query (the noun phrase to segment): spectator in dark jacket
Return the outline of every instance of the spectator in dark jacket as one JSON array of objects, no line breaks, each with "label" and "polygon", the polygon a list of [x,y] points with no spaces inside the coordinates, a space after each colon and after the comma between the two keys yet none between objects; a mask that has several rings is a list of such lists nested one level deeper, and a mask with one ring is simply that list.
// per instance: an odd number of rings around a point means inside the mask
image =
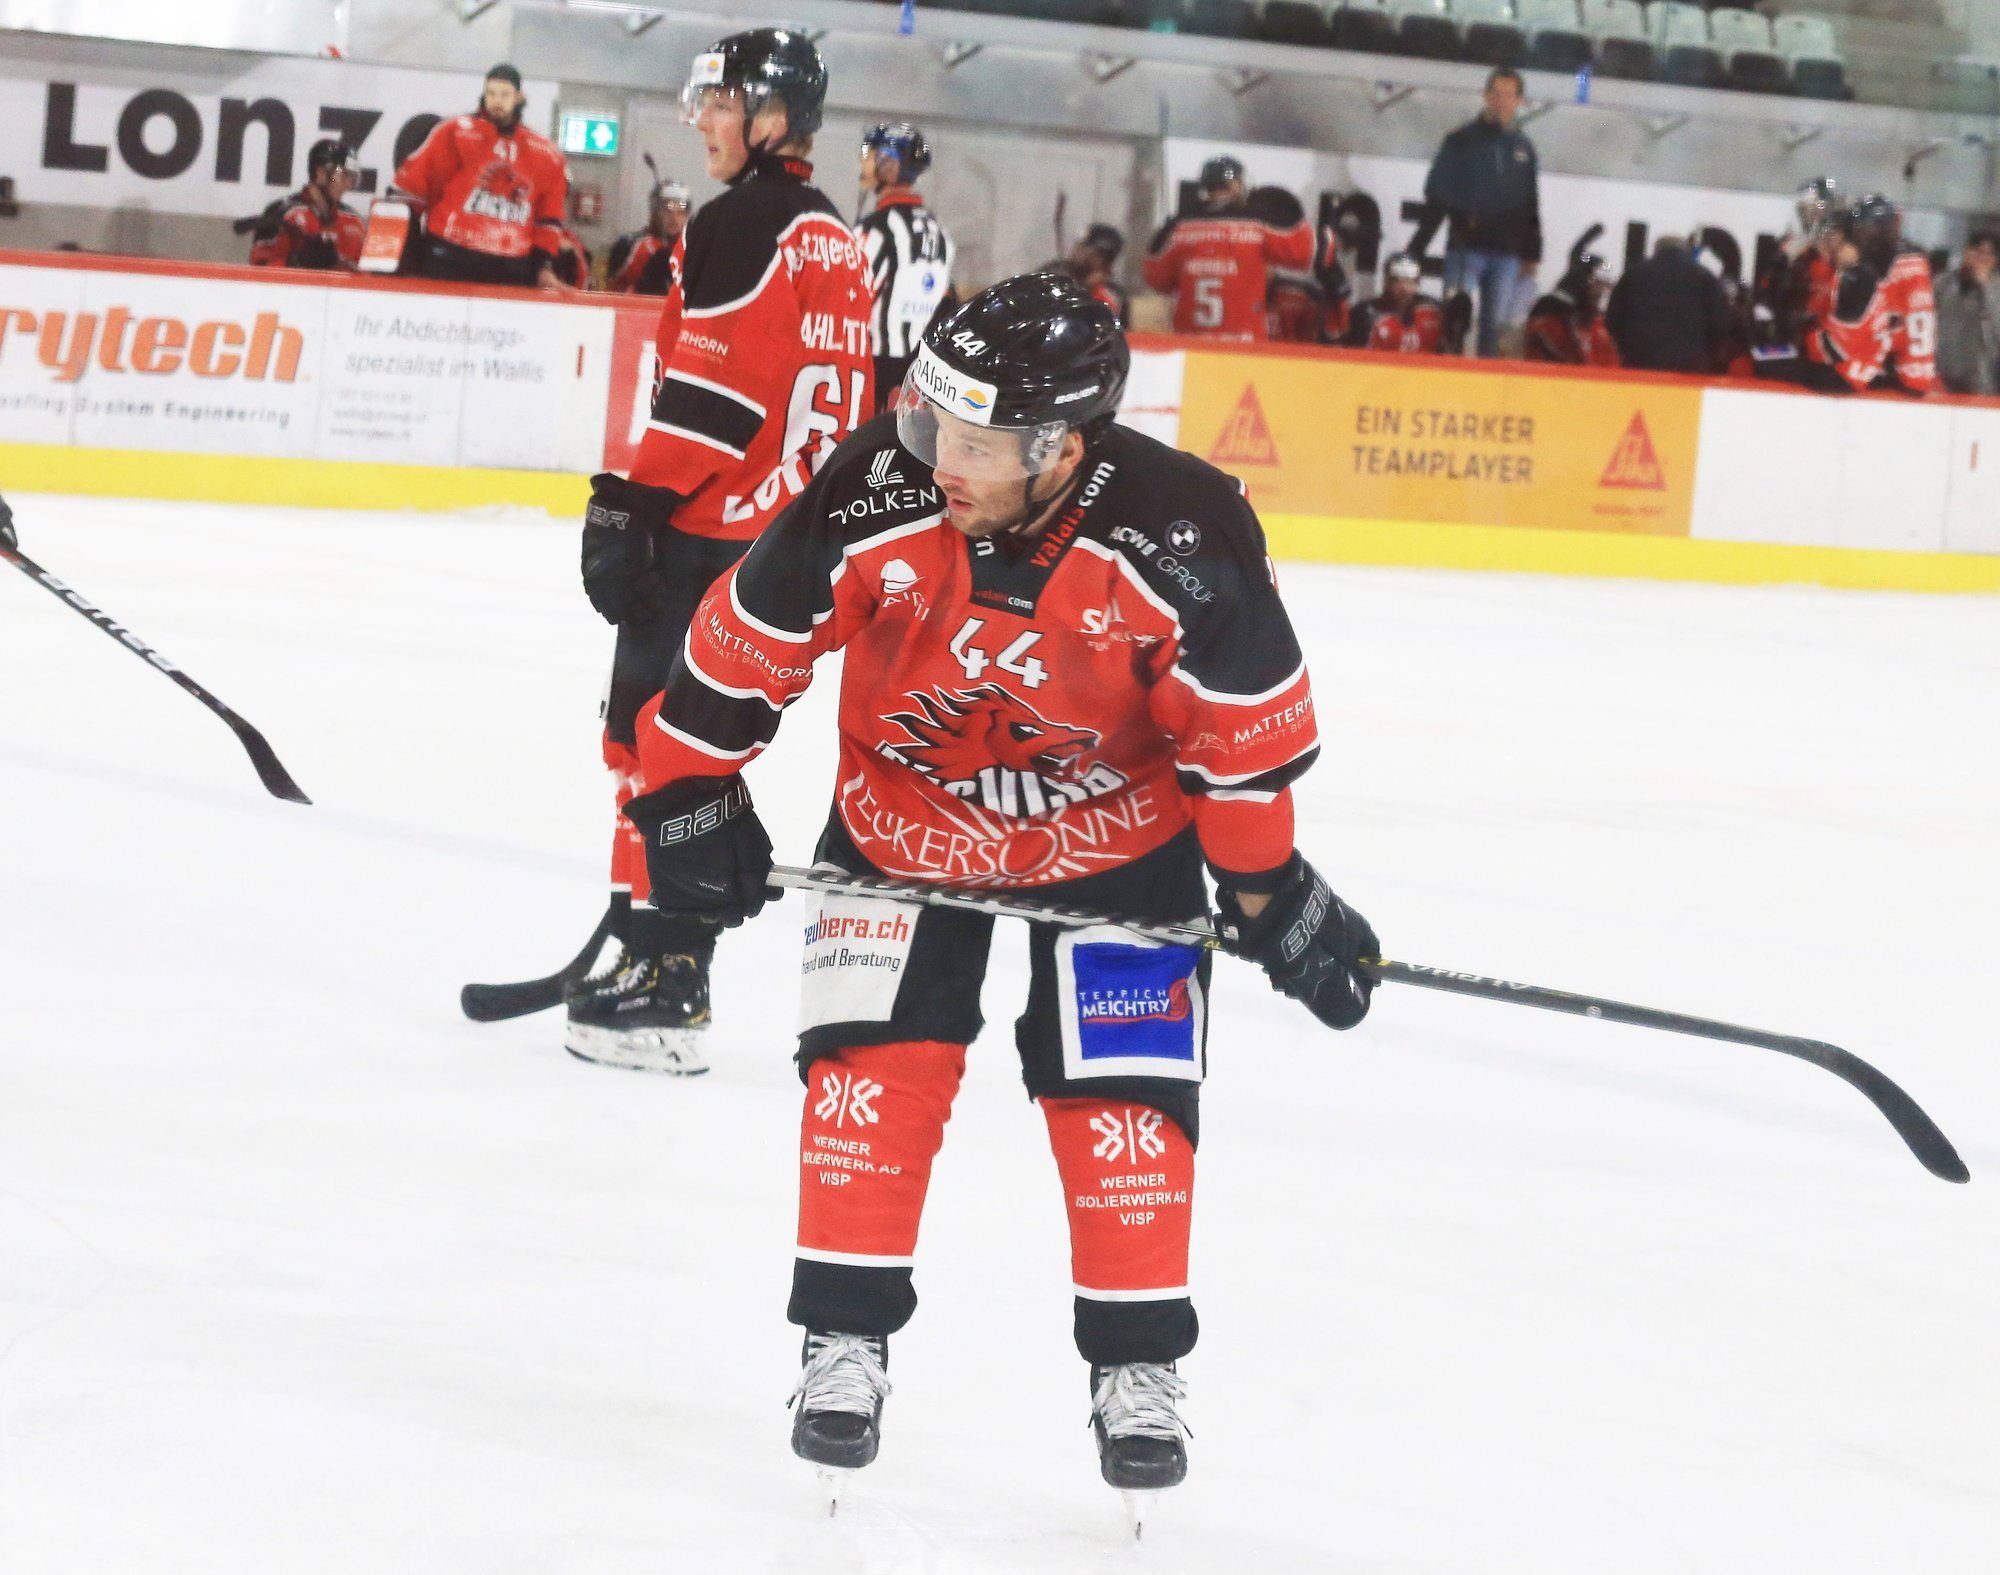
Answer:
[{"label": "spectator in dark jacket", "polygon": [[1542,255],[1537,156],[1532,142],[1513,126],[1524,94],[1521,74],[1503,67],[1488,75],[1481,115],[1446,136],[1433,162],[1425,184],[1425,201],[1450,219],[1443,282],[1447,294],[1469,288],[1479,295],[1478,355],[1493,356],[1521,277],[1533,278]]},{"label": "spectator in dark jacket", "polygon": [[1714,367],[1716,354],[1731,329],[1731,313],[1723,287],[1715,275],[1697,261],[1683,236],[1661,237],[1652,256],[1626,269],[1611,293],[1605,321],[1626,368],[1707,374]]}]

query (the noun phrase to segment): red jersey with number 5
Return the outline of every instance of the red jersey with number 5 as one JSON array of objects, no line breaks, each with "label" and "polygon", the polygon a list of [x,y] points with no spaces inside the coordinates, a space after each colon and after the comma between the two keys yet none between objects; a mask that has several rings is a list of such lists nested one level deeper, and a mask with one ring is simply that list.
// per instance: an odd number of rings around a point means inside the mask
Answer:
[{"label": "red jersey with number 5", "polygon": [[830,201],[809,183],[811,166],[801,160],[760,156],[738,182],[696,212],[676,247],[656,339],[659,361],[652,412],[631,469],[631,480],[671,490],[689,500],[673,514],[673,527],[691,535],[734,540],[754,539],[786,504],[799,496],[836,444],[872,413],[871,292],[863,249]]},{"label": "red jersey with number 5", "polygon": [[736,772],[773,738],[782,710],[808,686],[816,657],[843,647],[835,814],[861,854],[885,874],[964,885],[1034,887],[1128,863],[1193,825],[1210,864],[1249,875],[1280,866],[1293,850],[1291,784],[1318,753],[1312,696],[1299,644],[1276,590],[1261,529],[1235,481],[1200,460],[1116,425],[1085,456],[1051,525],[1036,538],[971,540],[950,525],[930,470],[897,442],[892,415],[863,427],[702,602],[664,690],[637,725],[645,785]]},{"label": "red jersey with number 5", "polygon": [[1314,249],[1313,229],[1303,216],[1291,227],[1280,229],[1240,211],[1171,219],[1153,239],[1142,268],[1150,288],[1175,295],[1173,328],[1176,333],[1235,340],[1264,340],[1267,336],[1266,296],[1270,268],[1302,270],[1311,265]]}]

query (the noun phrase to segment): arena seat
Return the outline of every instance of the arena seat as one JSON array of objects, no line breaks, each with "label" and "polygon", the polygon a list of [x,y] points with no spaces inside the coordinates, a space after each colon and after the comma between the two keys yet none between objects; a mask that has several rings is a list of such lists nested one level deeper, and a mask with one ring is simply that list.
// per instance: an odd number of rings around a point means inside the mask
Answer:
[{"label": "arena seat", "polygon": [[1791,72],[1776,50],[1769,18],[1751,11],[1717,9],[1708,16],[1710,39],[1724,60],[1728,86],[1741,91],[1784,94],[1792,92]]},{"label": "arena seat", "polygon": [[1400,48],[1395,18],[1388,9],[1388,0],[1346,0],[1333,8],[1329,18],[1330,41],[1334,48],[1367,52],[1396,53]]},{"label": "arena seat", "polygon": [[1585,30],[1592,40],[1597,70],[1607,77],[1643,81],[1655,80],[1658,73],[1657,56],[1647,32],[1644,12],[1636,0],[1581,0],[1581,14]]},{"label": "arena seat", "polygon": [[1591,45],[1580,24],[1577,0],[1517,0],[1516,18],[1527,40],[1525,64],[1533,68],[1562,72],[1573,72],[1591,61]]},{"label": "arena seat", "polygon": [[1653,39],[1659,57],[1661,80],[1678,85],[1698,87],[1719,87],[1727,85],[1722,59],[1710,40],[1708,14],[1698,5],[1682,0],[1654,0],[1647,13]]},{"label": "arena seat", "polygon": [[1258,14],[1256,36],[1264,41],[1308,47],[1330,47],[1333,41],[1327,6],[1314,0],[1267,0]]},{"label": "arena seat", "polygon": [[1249,38],[1254,36],[1257,18],[1250,0],[1178,0],[1174,8],[1179,31],[1193,35],[1227,38]]},{"label": "arena seat", "polygon": [[1389,9],[1396,17],[1398,42],[1403,53],[1424,58],[1454,60],[1462,59],[1462,37],[1451,17],[1447,0],[1390,0]]},{"label": "arena seat", "polygon": [[1526,36],[1517,22],[1512,0],[1453,0],[1453,17],[1460,27],[1464,59],[1496,67],[1518,67],[1523,63],[1527,52]]},{"label": "arena seat", "polygon": [[1854,97],[1845,77],[1844,59],[1830,22],[1819,16],[1785,15],[1773,20],[1774,48],[1790,63],[1794,90],[1802,96],[1841,101]]}]

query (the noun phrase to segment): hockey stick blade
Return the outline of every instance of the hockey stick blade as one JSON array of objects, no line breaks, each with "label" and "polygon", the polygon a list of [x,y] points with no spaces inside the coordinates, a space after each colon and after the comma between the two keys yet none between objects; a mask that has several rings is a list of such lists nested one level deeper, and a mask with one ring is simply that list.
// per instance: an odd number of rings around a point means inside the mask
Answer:
[{"label": "hockey stick blade", "polygon": [[460,1005],[465,1016],[476,1022],[500,1021],[536,1013],[562,1004],[569,985],[585,975],[609,932],[611,918],[608,910],[582,950],[562,969],[544,978],[505,984],[470,983],[461,988]]},{"label": "hockey stick blade", "polygon": [[311,800],[298,786],[261,733],[254,726],[133,633],[17,549],[0,546],[1,556],[76,612],[159,671],[221,718],[248,754],[263,787],[275,797],[300,804],[311,804]]},{"label": "hockey stick blade", "polygon": [[[1969,1182],[1969,1170],[1946,1135],[1908,1093],[1876,1067],[1843,1048],[1827,1043],[1594,997],[1403,962],[1380,960],[1367,964],[1380,980],[1776,1051],[1817,1065],[1855,1088],[1876,1107],[1927,1171],[1949,1182]],[[980,893],[878,877],[853,877],[840,872],[777,867],[768,879],[772,886],[838,894],[867,895],[1072,926],[1111,926],[1167,944],[1196,945],[1234,954],[1229,944],[1206,925],[1156,924],[1065,907],[1028,903]]]}]

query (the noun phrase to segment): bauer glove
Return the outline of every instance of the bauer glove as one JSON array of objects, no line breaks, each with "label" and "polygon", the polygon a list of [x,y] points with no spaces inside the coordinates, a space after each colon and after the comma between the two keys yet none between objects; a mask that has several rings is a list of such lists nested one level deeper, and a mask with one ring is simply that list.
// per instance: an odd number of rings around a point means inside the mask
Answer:
[{"label": "bauer glove", "polygon": [[672,605],[669,587],[654,565],[655,532],[666,525],[683,498],[672,491],[629,481],[610,472],[593,477],[591,501],[587,508],[582,536],[581,571],[584,590],[592,605],[612,625],[661,615]]},{"label": "bauer glove", "polygon": [[773,866],[772,845],[754,810],[747,787],[741,776],[685,778],[631,800],[622,811],[644,838],[652,906],[661,913],[705,921],[727,929],[756,915],[770,898],[766,882]]},{"label": "bauer glove", "polygon": [[1367,921],[1333,894],[1324,878],[1295,851],[1276,875],[1269,902],[1254,919],[1245,915],[1234,892],[1224,885],[1217,890],[1221,936],[1232,950],[1263,967],[1276,991],[1301,1002],[1323,1023],[1338,1030],[1353,1027],[1366,1016],[1375,979],[1360,964],[1380,957],[1379,942]]}]

